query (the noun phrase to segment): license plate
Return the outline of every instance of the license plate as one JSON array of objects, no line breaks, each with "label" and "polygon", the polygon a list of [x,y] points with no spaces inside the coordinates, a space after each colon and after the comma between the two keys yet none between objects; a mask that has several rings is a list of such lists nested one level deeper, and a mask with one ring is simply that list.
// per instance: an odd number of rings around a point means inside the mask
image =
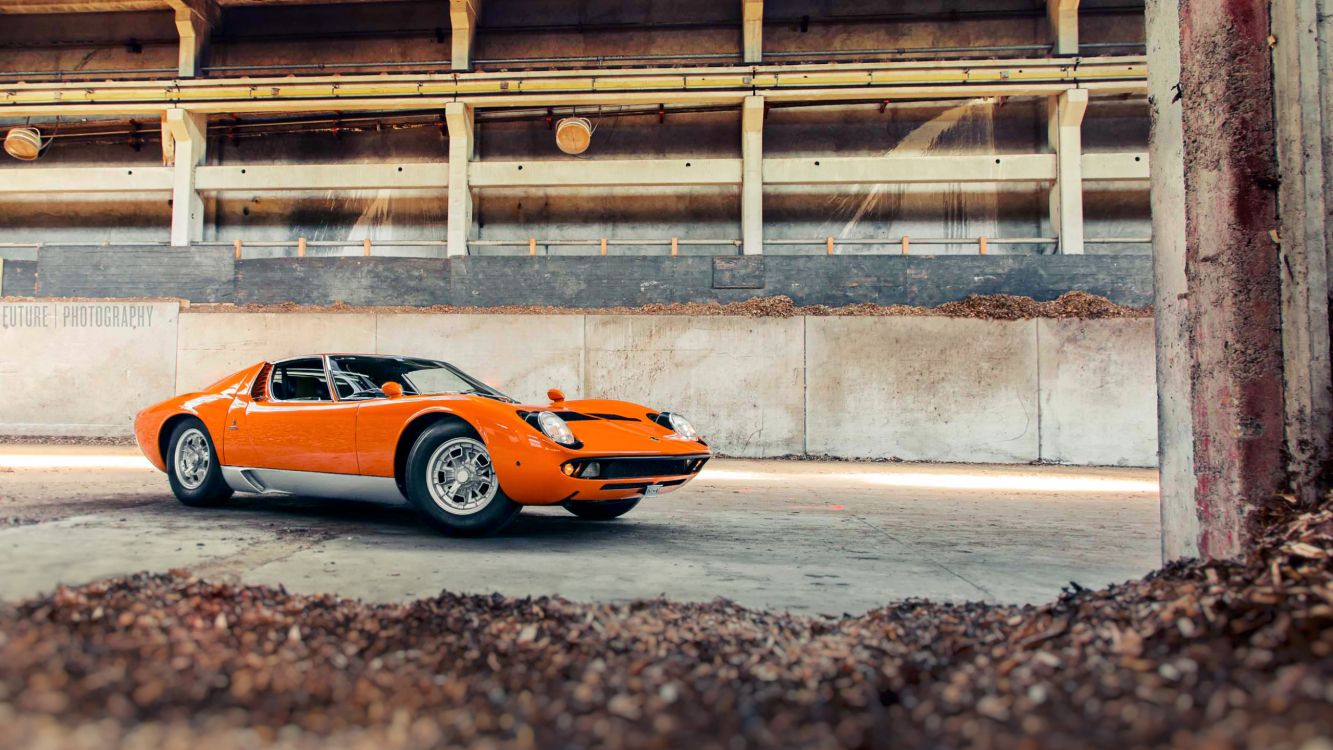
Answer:
[{"label": "license plate", "polygon": [[663,485],[658,484],[653,484],[647,486],[643,494],[643,498],[650,498],[658,496]]}]

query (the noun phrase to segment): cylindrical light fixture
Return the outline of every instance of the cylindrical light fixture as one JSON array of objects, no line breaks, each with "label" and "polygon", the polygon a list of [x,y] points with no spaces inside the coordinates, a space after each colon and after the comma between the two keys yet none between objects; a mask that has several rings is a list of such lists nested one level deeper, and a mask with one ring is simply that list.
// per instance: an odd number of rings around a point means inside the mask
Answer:
[{"label": "cylindrical light fixture", "polygon": [[27,161],[35,160],[41,153],[41,138],[40,133],[36,128],[28,127],[15,127],[8,131],[4,141],[4,148],[6,152],[16,159]]},{"label": "cylindrical light fixture", "polygon": [[575,155],[585,152],[589,147],[593,128],[589,119],[582,117],[568,117],[560,120],[556,127],[556,140],[558,148],[565,153]]}]

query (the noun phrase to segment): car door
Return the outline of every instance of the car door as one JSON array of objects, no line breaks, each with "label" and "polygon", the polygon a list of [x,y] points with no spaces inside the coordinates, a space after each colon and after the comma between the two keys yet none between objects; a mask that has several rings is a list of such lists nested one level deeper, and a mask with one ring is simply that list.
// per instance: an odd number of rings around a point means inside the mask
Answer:
[{"label": "car door", "polygon": [[330,382],[325,357],[305,357],[274,363],[269,369],[267,385],[259,389],[260,397],[247,399],[243,414],[233,414],[228,427],[230,444],[243,449],[238,454],[229,450],[228,463],[234,466],[341,474],[357,474],[356,437],[357,401],[336,401]]}]

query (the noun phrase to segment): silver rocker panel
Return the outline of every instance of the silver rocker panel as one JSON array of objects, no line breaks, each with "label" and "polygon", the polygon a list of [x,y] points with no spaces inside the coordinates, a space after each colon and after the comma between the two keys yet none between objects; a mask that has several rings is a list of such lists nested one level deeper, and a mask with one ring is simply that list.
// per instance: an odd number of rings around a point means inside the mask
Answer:
[{"label": "silver rocker panel", "polygon": [[250,493],[294,495],[335,499],[360,499],[399,504],[407,502],[393,478],[313,472],[228,466],[221,466],[222,477],[234,491]]}]

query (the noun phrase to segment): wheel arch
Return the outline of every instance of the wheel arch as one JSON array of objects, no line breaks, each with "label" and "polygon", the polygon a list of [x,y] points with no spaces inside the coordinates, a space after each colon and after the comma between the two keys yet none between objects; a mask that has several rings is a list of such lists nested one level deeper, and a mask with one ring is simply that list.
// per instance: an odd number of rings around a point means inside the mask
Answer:
[{"label": "wheel arch", "polygon": [[167,418],[162,424],[158,431],[157,442],[159,453],[164,463],[169,463],[169,440],[178,425],[188,420],[193,419],[201,423],[216,447],[216,440],[213,439],[208,427],[198,415],[190,412],[179,412]]},{"label": "wheel arch", "polygon": [[394,477],[395,481],[406,497],[407,492],[405,483],[407,458],[413,446],[422,433],[439,423],[454,423],[463,427],[485,445],[486,440],[479,430],[467,420],[454,412],[442,411],[431,411],[416,416],[407,423],[400,434],[395,447],[393,463]]}]

